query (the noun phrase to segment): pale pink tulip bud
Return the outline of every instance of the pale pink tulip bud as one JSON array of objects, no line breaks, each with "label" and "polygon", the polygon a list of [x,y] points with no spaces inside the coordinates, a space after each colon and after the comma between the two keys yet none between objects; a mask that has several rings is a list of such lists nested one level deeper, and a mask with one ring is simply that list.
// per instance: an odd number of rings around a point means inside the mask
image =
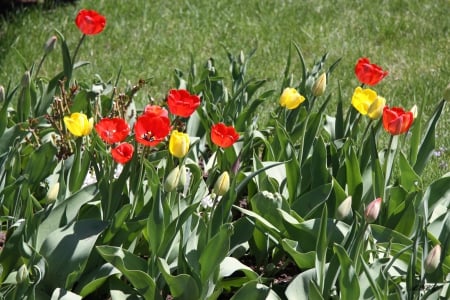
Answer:
[{"label": "pale pink tulip bud", "polygon": [[373,223],[378,217],[381,207],[382,202],[382,198],[378,198],[369,203],[369,204],[365,210],[364,215],[364,217],[367,223]]},{"label": "pale pink tulip bud", "polygon": [[57,38],[56,36],[51,36],[47,41],[44,46],[44,52],[47,54],[54,50],[56,44]]},{"label": "pale pink tulip bud", "polygon": [[439,244],[432,248],[429,252],[426,258],[424,266],[426,274],[427,273],[433,273],[437,268],[440,263],[441,257],[441,247]]}]

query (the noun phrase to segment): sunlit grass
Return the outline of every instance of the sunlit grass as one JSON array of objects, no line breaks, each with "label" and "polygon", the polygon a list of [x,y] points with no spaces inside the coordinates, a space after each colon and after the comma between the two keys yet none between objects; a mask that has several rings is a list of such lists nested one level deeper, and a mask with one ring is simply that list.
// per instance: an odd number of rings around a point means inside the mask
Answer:
[{"label": "sunlit grass", "polygon": [[[154,1],[137,0],[131,1],[78,1],[75,6],[61,6],[52,10],[30,9],[21,13],[14,13],[6,20],[1,20],[0,37],[0,84],[7,85],[9,80],[17,82],[31,61],[37,62],[42,54],[42,45],[57,29],[64,34],[72,50],[81,36],[73,22],[78,10],[83,7],[98,10],[107,17],[107,28],[102,34],[87,38],[78,57],[82,60],[90,61],[90,65],[78,71],[74,76],[85,81],[93,80],[96,73],[104,80],[115,78],[121,68],[121,84],[134,83],[141,78],[151,78],[148,91],[153,97],[160,98],[173,86],[173,71],[176,67],[188,72],[191,56],[200,67],[208,58],[213,57],[221,74],[228,72],[225,48],[236,55],[242,50],[246,53],[257,46],[257,51],[251,61],[249,71],[250,76],[270,79],[267,88],[275,88],[279,86],[291,42],[295,41],[301,47],[308,66],[319,59],[325,52],[329,53],[329,64],[342,57],[341,62],[330,80],[329,90],[336,92],[339,81],[344,99],[350,97],[357,82],[353,72],[354,64],[359,57],[366,56],[390,72],[389,76],[376,87],[377,92],[385,97],[390,105],[402,106],[408,109],[423,100],[427,101],[425,116],[429,115],[441,97],[443,90],[450,80],[449,4],[447,0],[425,2],[417,0],[407,1],[394,0],[390,1],[319,1],[315,0],[295,1],[259,1],[255,0],[215,1],[198,0]],[[450,143],[448,107],[443,114],[437,133],[437,147],[444,150],[440,156],[433,159],[426,173],[428,178],[435,178],[449,171],[448,162]],[[43,67],[42,73],[51,76],[61,69],[59,52],[55,51]],[[294,59],[294,78],[300,78],[300,65],[298,59]]]}]

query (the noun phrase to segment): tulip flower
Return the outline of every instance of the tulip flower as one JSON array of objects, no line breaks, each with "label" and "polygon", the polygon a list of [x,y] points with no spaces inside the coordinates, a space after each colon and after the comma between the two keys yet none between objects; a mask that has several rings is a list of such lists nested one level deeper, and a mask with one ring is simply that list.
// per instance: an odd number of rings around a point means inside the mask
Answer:
[{"label": "tulip flower", "polygon": [[126,139],[126,138],[130,132],[129,126],[124,119],[120,118],[104,118],[95,125],[95,129],[97,133],[101,138],[104,141],[109,144],[113,144],[116,143],[121,142]]},{"label": "tulip flower", "polygon": [[88,120],[87,116],[85,114],[76,112],[77,113],[73,113],[69,116],[65,116],[64,118],[64,122],[66,127],[74,136],[78,136],[79,137],[89,135],[92,130],[93,126],[93,119],[91,118]]},{"label": "tulip flower", "polygon": [[164,182],[164,187],[165,191],[170,192],[174,190],[178,187],[178,188],[182,189],[186,183],[187,177],[186,167],[184,165],[180,167],[178,164],[170,173],[169,173]]},{"label": "tulip flower", "polygon": [[385,98],[378,96],[376,92],[371,89],[364,89],[360,87],[356,87],[354,91],[352,98],[352,102],[351,102],[353,106],[357,111],[363,115],[368,115],[371,119],[375,119],[379,118],[382,114],[382,112],[386,102]]},{"label": "tulip flower", "polygon": [[428,254],[425,260],[424,266],[426,274],[427,273],[432,273],[437,269],[439,264],[441,260],[441,247],[439,244],[434,247],[431,250]]},{"label": "tulip flower", "polygon": [[125,164],[131,160],[134,152],[134,146],[130,144],[125,142],[114,148],[111,151],[112,158],[118,163],[121,164]]},{"label": "tulip flower", "polygon": [[177,90],[171,89],[167,98],[167,102],[169,109],[171,113],[177,116],[184,117],[189,117],[197,108],[200,104],[200,100],[199,96],[190,94],[187,90],[181,89]]},{"label": "tulip flower", "polygon": [[170,130],[170,122],[169,118],[161,116],[152,116],[145,114],[137,118],[134,129],[135,133],[135,138],[137,142],[143,145],[148,146],[155,146],[165,139],[165,137],[169,134]]},{"label": "tulip flower", "polygon": [[305,97],[299,94],[297,90],[294,88],[285,88],[282,93],[279,100],[281,106],[286,108],[290,110],[297,108],[299,105],[305,101]]},{"label": "tulip flower", "polygon": [[326,73],[322,73],[317,79],[314,84],[312,88],[312,94],[316,97],[322,96],[324,93],[326,89],[327,82],[327,78]]},{"label": "tulip flower", "polygon": [[160,106],[156,105],[146,105],[144,109],[144,114],[152,117],[156,116],[158,117],[160,116],[169,118],[168,117],[168,111],[164,108]]},{"label": "tulip flower", "polygon": [[355,73],[358,79],[361,83],[366,84],[370,86],[373,86],[379,83],[384,77],[388,75],[388,72],[383,70],[381,67],[375,64],[371,64],[368,58],[360,58],[357,63],[355,67]]},{"label": "tulip flower", "polygon": [[386,131],[392,135],[396,135],[404,133],[408,131],[412,124],[414,119],[413,112],[410,111],[406,112],[400,107],[395,107],[389,108],[387,105],[383,110],[383,125]]},{"label": "tulip flower", "polygon": [[380,210],[381,210],[382,198],[378,198],[369,203],[369,204],[365,210],[364,215],[364,217],[367,223],[373,223],[378,217]]},{"label": "tulip flower", "polygon": [[214,193],[219,196],[223,196],[229,189],[230,185],[230,180],[229,175],[227,171],[224,171],[219,177],[215,183],[213,190]]},{"label": "tulip flower", "polygon": [[169,152],[174,156],[178,158],[180,158],[184,157],[187,153],[189,149],[190,142],[188,134],[180,132],[176,130],[174,130],[171,134],[171,136],[169,142]]},{"label": "tulip flower", "polygon": [[238,134],[233,126],[226,126],[226,125],[222,123],[218,123],[214,125],[213,125],[211,129],[211,139],[213,143],[220,147],[225,148],[232,146],[239,138],[239,134]]},{"label": "tulip flower", "polygon": [[83,34],[88,35],[94,35],[99,33],[103,31],[106,25],[106,19],[104,16],[93,10],[81,9],[76,17],[75,22],[76,25]]}]

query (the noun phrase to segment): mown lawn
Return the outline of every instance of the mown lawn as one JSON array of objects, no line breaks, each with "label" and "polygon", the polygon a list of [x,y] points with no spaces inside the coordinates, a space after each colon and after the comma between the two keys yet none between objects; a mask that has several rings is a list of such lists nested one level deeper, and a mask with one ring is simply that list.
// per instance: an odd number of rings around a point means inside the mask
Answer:
[{"label": "mown lawn", "polygon": [[[432,111],[450,80],[450,40],[449,36],[450,18],[450,5],[448,0],[424,1],[415,0],[407,1],[346,1],[342,0],[324,1],[311,0],[299,1],[259,1],[255,0],[215,1],[200,0],[150,1],[141,0],[125,1],[79,1],[74,5],[64,5],[47,11],[38,7],[10,13],[0,21],[0,84],[5,86],[19,82],[24,70],[41,58],[43,44],[57,29],[65,35],[69,45],[73,49],[81,36],[73,21],[79,8],[95,9],[107,17],[107,27],[101,35],[88,37],[79,54],[79,59],[90,61],[90,65],[78,71],[74,76],[83,81],[94,81],[96,73],[104,80],[113,80],[121,69],[121,86],[149,78],[148,94],[139,95],[142,103],[150,96],[160,99],[173,84],[173,72],[176,67],[187,72],[192,58],[199,67],[210,57],[214,58],[219,71],[227,77],[228,68],[225,48],[236,55],[242,50],[245,54],[258,47],[249,67],[249,73],[254,77],[270,79],[266,89],[279,87],[290,45],[293,40],[300,45],[308,65],[317,60],[325,53],[329,52],[328,65],[342,57],[341,62],[330,80],[329,86],[334,92],[339,82],[344,97],[349,99],[358,83],[352,70],[358,57],[366,56],[390,72],[389,76],[376,87],[377,92],[385,97],[389,105],[403,106],[408,109],[416,103],[427,101],[425,116]],[[449,111],[447,107],[437,131],[436,143],[438,150],[427,171],[427,181],[436,178],[449,171],[450,145],[450,134],[447,129],[450,125]],[[43,67],[42,72],[51,76],[61,69],[60,51],[55,51]],[[296,58],[293,77],[300,78],[300,64]]]}]

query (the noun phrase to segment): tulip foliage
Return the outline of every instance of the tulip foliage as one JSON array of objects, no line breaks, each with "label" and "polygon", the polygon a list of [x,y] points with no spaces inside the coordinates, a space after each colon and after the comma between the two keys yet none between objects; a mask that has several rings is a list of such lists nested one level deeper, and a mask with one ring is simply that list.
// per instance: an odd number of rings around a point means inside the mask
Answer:
[{"label": "tulip foliage", "polygon": [[[426,185],[422,176],[434,147],[435,131],[446,100],[426,99],[410,112],[401,107],[401,100],[378,95],[376,85],[382,80],[389,84],[388,72],[364,58],[355,59],[355,86],[333,91],[328,87],[339,61],[328,64],[326,54],[309,68],[299,47],[293,42],[278,90],[265,89],[266,80],[249,79],[245,71],[255,52],[228,54],[229,72],[220,73],[212,58],[201,68],[191,65],[187,73],[177,69],[172,89],[161,99],[152,99],[144,80],[125,88],[109,82],[81,83],[75,79],[77,69],[85,64],[76,60],[78,50],[86,36],[103,34],[107,18],[94,11],[81,10],[74,23],[83,33],[76,49],[71,52],[62,33],[56,32],[57,46],[44,52],[44,58],[52,51],[62,50],[63,69],[50,79],[43,77],[31,65],[20,84],[0,87],[0,232],[5,241],[0,250],[0,293],[4,299],[328,299],[391,299],[449,298],[450,249],[448,245],[450,230],[447,212],[449,208],[450,176],[444,176]],[[426,105],[435,105],[435,111],[426,118],[422,111]],[[292,73],[291,62],[299,58],[302,68]],[[344,89],[354,96],[347,99],[342,96]],[[257,116],[262,114],[268,115],[268,122]]]}]

